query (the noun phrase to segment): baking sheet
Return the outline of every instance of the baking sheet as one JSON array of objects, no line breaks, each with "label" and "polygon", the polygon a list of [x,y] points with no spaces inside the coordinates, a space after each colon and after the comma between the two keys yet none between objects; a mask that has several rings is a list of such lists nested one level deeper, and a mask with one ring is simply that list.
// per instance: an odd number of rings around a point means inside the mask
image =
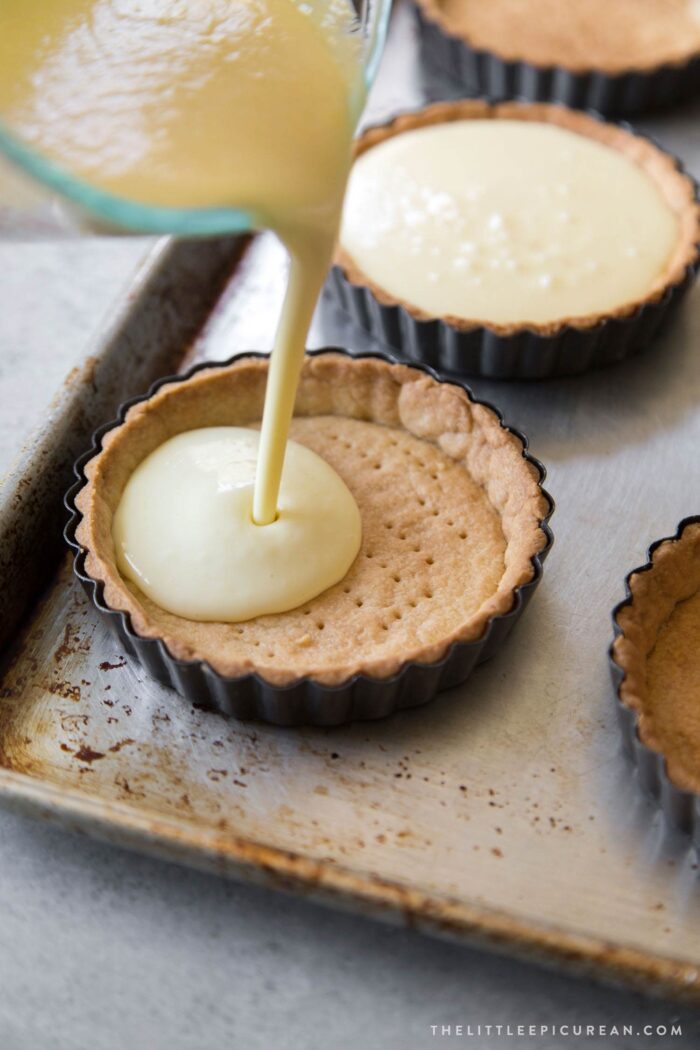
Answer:
[{"label": "baking sheet", "polygon": [[[679,518],[696,511],[700,480],[700,293],[694,290],[673,329],[645,356],[591,376],[542,384],[474,383],[476,393],[494,401],[531,438],[531,448],[550,467],[548,486],[559,506],[552,522],[557,541],[529,610],[497,658],[477,670],[467,684],[426,707],[381,722],[328,730],[289,730],[231,722],[195,708],[154,683],[124,657],[72,578],[68,558],[4,658],[0,680],[0,799],[3,803],[120,844],[452,936],[677,996],[700,999],[700,893],[696,859],[683,839],[665,832],[654,806],[640,795],[620,746],[606,662],[611,607],[623,594],[623,576],[654,538],[672,533]],[[250,247],[198,339],[183,342],[184,364],[269,347],[284,280],[284,258],[272,237],[262,236]],[[410,69],[411,25],[400,11],[377,108],[401,108],[416,77]],[[317,315],[309,344],[376,348],[327,301]],[[653,130],[698,171],[700,147],[693,111],[655,123]],[[158,317],[146,288],[135,306],[142,317]],[[39,471],[39,459],[28,457],[27,471]],[[126,354],[144,349],[137,338]]]},{"label": "baking sheet", "polygon": [[93,350],[80,366],[72,369],[54,396],[41,425],[31,434],[0,483],[0,650],[7,643],[62,551],[61,530],[56,527],[73,461],[89,446],[90,434],[112,413],[115,405],[139,393],[160,375],[171,370],[202,327],[226,277],[240,256],[244,240],[227,238],[209,241],[174,242],[164,238],[156,242],[144,261],[125,296],[95,336]]}]

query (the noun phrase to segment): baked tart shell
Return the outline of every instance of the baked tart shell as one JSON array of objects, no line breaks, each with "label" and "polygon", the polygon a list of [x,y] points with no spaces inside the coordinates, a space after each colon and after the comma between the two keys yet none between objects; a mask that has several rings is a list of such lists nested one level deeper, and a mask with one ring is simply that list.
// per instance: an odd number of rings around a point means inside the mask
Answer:
[{"label": "baked tart shell", "polygon": [[[625,117],[678,105],[700,93],[700,53],[690,53],[673,60],[661,58],[658,64],[645,63],[638,68],[630,67],[624,54],[617,63],[603,62],[583,65],[576,62],[537,63],[517,56],[517,35],[505,33],[501,53],[494,47],[480,47],[469,33],[460,33],[445,14],[440,0],[415,0],[415,10],[419,33],[421,55],[427,72],[460,89],[460,93],[495,99],[507,97],[526,101],[556,103],[583,110],[593,110],[607,117]],[[532,20],[536,24],[539,16],[535,12]]]},{"label": "baked tart shell", "polygon": [[[64,535],[75,552],[75,573],[130,655],[139,660],[149,673],[193,702],[228,715],[286,725],[329,725],[381,717],[431,700],[439,690],[462,683],[478,663],[494,654],[522,613],[542,575],[542,563],[553,541],[548,523],[554,504],[542,487],[544,467],[528,453],[524,437],[504,425],[495,408],[474,399],[466,387],[442,380],[427,369],[408,368],[378,354],[354,357],[343,351],[316,351],[305,360],[294,417],[301,428],[309,417],[338,418],[340,438],[351,428],[377,422],[381,439],[396,436],[395,456],[419,438],[429,468],[434,456],[461,464],[487,506],[498,513],[505,545],[495,587],[442,636],[405,641],[394,651],[385,644],[328,663],[304,650],[305,636],[299,636],[299,654],[289,642],[299,622],[311,625],[323,607],[329,627],[337,614],[339,630],[346,629],[356,595],[352,568],[346,579],[313,601],[327,603],[292,612],[242,625],[212,625],[220,632],[206,648],[208,625],[189,624],[152,606],[115,568],[110,518],[128,476],[142,458],[167,436],[196,426],[255,423],[260,417],[267,371],[267,356],[247,353],[222,364],[205,363],[182,376],[161,379],[145,397],[121,406],[117,419],[95,433],[92,446],[75,464],[76,482],[65,498],[71,516]],[[235,633],[257,623],[267,650],[276,630],[288,633],[277,659],[267,664],[236,642]],[[399,576],[391,562],[393,544],[412,535],[400,502],[394,520],[381,523],[386,535],[384,575]],[[405,574],[411,585],[423,580],[419,573],[437,571],[440,560],[420,553],[401,555],[397,565],[414,556],[417,565]],[[402,603],[381,597],[385,580],[369,576],[359,567],[359,580],[376,579],[377,610]],[[366,525],[363,550],[380,572],[380,549],[364,550],[378,523]],[[216,387],[226,395],[240,391],[232,410],[226,397],[217,415],[211,412]],[[433,589],[423,588],[427,598],[439,598],[439,580]],[[385,628],[370,619],[366,630]],[[430,510],[430,488],[423,493]]]},{"label": "baked tart shell", "polygon": [[355,322],[409,361],[426,365],[453,376],[479,376],[498,379],[537,379],[577,374],[621,360],[646,347],[669,320],[696,277],[700,260],[700,201],[697,184],[683,168],[679,160],[625,125],[605,122],[596,114],[577,112],[558,105],[511,102],[491,103],[477,99],[437,103],[399,116],[386,123],[368,128],[354,144],[355,157],[394,136],[418,128],[454,121],[477,119],[501,119],[552,123],[624,153],[645,170],[679,219],[678,243],[667,264],[644,298],[622,303],[613,310],[538,324],[499,324],[451,316],[437,317],[428,314],[408,302],[391,296],[364,274],[340,245],[327,283],[332,297]]},{"label": "baked tart shell", "polygon": [[[613,611],[614,638],[609,653],[612,678],[617,698],[617,708],[626,751],[636,766],[641,787],[659,802],[670,825],[693,835],[696,847],[700,847],[700,728],[697,709],[698,649],[693,644],[700,621],[700,515],[683,519],[674,536],[661,539],[649,548],[647,562],[626,577],[626,597]],[[693,627],[692,636],[688,632],[689,622]]]}]

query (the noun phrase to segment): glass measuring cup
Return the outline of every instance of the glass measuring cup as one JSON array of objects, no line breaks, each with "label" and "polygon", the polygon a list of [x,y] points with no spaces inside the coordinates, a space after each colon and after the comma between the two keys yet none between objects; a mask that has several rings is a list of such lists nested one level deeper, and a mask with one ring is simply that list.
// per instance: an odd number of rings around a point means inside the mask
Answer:
[{"label": "glass measuring cup", "polygon": [[[263,224],[255,213],[249,209],[231,207],[198,207],[178,208],[157,206],[114,195],[76,176],[33,148],[19,137],[0,108],[0,239],[22,239],[91,233],[121,233],[126,232],[196,236],[232,234],[260,228]],[[360,39],[362,71],[366,90],[372,85],[384,44],[392,0],[352,0],[355,14],[351,32]],[[315,0],[323,5],[328,0]]]}]

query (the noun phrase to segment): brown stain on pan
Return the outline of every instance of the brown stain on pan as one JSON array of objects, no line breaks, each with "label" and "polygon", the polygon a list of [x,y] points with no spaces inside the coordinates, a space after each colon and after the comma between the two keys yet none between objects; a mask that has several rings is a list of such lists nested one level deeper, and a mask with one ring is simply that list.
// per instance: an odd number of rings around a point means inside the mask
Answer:
[{"label": "brown stain on pan", "polygon": [[90,764],[95,761],[106,758],[105,753],[93,749],[88,746],[84,745],[74,752],[74,757],[80,761]]},{"label": "brown stain on pan", "polygon": [[[70,558],[65,557],[48,588],[36,606],[34,624],[26,626],[4,655],[0,668],[0,761],[3,768],[37,777],[45,775],[52,762],[41,742],[54,740],[57,728],[67,739],[58,744],[59,749],[88,766],[104,754],[83,738],[89,727],[89,715],[83,711],[69,709],[83,699],[83,687],[89,685],[81,675],[80,659],[91,651],[91,629],[86,620],[87,603],[83,595],[69,584],[72,578]],[[39,660],[36,655],[37,635],[35,623],[51,619],[51,598],[59,588],[67,591],[67,600],[62,609],[63,627],[49,660]],[[33,699],[42,696],[57,698],[56,709]],[[24,730],[28,719],[37,744],[33,749]],[[38,630],[38,642],[43,638],[43,628]]]},{"label": "brown stain on pan", "polygon": [[[241,817],[243,809],[224,793],[232,784],[238,793],[248,785],[216,763],[210,769],[210,781],[224,781],[219,797],[192,778],[185,753],[159,743],[158,731],[171,723],[170,713],[158,707],[150,712],[150,727],[141,726],[142,740],[128,734],[114,739],[110,725],[127,726],[133,712],[123,675],[116,693],[101,698],[99,693],[112,687],[97,680],[92,687],[85,677],[85,662],[93,647],[93,621],[86,615],[92,606],[73,580],[68,558],[53,583],[53,592],[62,595],[59,619],[49,601],[38,608],[35,622],[18,637],[5,663],[0,700],[1,767],[71,790],[77,787],[77,778],[100,771],[100,775],[87,790],[108,800],[144,803],[158,795],[157,804],[167,816],[181,816],[185,808],[191,818],[212,826],[225,810],[233,817]],[[129,665],[123,657],[112,657],[97,665],[103,675],[116,674]],[[241,753],[252,766],[255,762],[254,731]],[[41,646],[41,638],[49,647],[49,659],[38,661],[32,655],[32,647]],[[134,758],[124,762],[119,754],[133,748]],[[25,727],[29,726],[36,741],[29,747]],[[196,730],[193,726],[192,747],[201,746]],[[233,772],[243,774],[249,766],[239,764]],[[218,739],[216,752],[218,758],[225,741]]]}]

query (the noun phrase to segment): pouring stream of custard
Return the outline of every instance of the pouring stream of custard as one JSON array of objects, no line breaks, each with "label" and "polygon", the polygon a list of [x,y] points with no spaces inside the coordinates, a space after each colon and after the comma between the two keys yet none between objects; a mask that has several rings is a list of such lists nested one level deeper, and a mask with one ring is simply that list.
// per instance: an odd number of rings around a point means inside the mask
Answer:
[{"label": "pouring stream of custard", "polygon": [[[78,179],[121,198],[161,207],[247,210],[259,227],[274,229],[290,252],[290,276],[270,366],[251,513],[256,525],[274,528],[288,433],[309,324],[332,255],[351,158],[351,139],[364,98],[360,43],[347,0],[78,0],[4,0],[0,6],[0,118],[19,140]],[[336,577],[342,578],[359,548],[359,533],[339,548]],[[140,586],[149,576],[146,570],[137,575]],[[311,555],[315,538],[308,536]]]}]

